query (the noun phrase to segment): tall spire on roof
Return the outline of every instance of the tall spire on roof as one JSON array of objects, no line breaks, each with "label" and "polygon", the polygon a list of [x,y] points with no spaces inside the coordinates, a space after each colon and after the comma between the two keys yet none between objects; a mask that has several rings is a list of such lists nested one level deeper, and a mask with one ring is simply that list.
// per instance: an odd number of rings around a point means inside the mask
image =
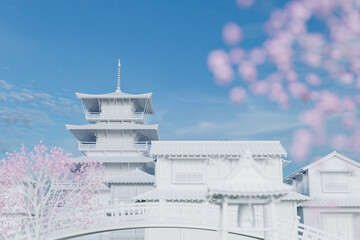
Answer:
[{"label": "tall spire on roof", "polygon": [[121,92],[120,87],[120,69],[121,65],[120,62],[120,58],[118,61],[118,75],[117,84],[117,88],[116,92]]}]

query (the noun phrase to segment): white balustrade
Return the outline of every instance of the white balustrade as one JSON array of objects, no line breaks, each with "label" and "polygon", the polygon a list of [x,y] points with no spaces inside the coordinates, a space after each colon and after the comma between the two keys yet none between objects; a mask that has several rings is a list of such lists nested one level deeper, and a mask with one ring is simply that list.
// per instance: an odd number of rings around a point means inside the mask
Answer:
[{"label": "white balustrade", "polygon": [[[91,233],[108,230],[116,230],[132,228],[161,227],[170,227],[174,228],[179,227],[185,227],[216,231],[219,225],[219,206],[206,203],[192,203],[170,202],[161,201],[159,202],[133,203],[124,203],[109,207],[103,207],[98,209],[95,214],[94,221],[88,225],[83,230],[77,226],[70,220],[57,229],[50,229],[49,233],[44,237],[51,239],[65,238],[82,234]],[[282,220],[278,219],[278,226],[277,228],[279,239],[276,240],[340,240],[340,238],[329,234],[315,228],[308,226],[299,223],[298,219],[291,221]],[[264,233],[272,230],[270,229],[256,227],[252,228],[239,228],[235,226],[228,226],[229,233],[238,234],[246,234],[249,236],[254,235],[256,239],[263,239]],[[141,236],[131,236],[129,239],[124,236],[114,236],[114,239],[109,236],[103,236],[103,240],[142,240]],[[16,239],[20,239],[19,234]]]},{"label": "white balustrade", "polygon": [[78,149],[81,151],[102,150],[113,150],[117,151],[136,152],[148,152],[149,150],[149,144],[148,142],[138,143],[110,143],[112,142],[105,143],[87,142],[79,142],[78,145]]},{"label": "white balustrade", "polygon": [[109,113],[91,112],[86,112],[85,115],[86,119],[92,121],[98,121],[102,120],[106,121],[117,120],[140,121],[145,122],[146,118],[144,112],[124,113],[119,112],[119,113],[113,112],[115,113]]},{"label": "white balustrade", "polygon": [[339,240],[342,238],[339,236],[335,236],[323,231],[313,227],[299,223],[299,219],[298,217],[292,222],[281,219],[278,219],[278,230],[280,234],[279,235],[279,240]]}]

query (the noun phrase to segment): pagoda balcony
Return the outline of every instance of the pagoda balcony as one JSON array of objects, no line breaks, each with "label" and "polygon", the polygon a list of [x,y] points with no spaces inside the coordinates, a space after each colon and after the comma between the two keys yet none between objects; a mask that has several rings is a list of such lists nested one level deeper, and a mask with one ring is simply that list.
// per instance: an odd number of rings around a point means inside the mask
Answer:
[{"label": "pagoda balcony", "polygon": [[129,152],[146,153],[148,152],[150,148],[150,144],[149,142],[129,143],[101,143],[101,144],[94,142],[79,142],[78,145],[78,149],[81,151],[110,151]]},{"label": "pagoda balcony", "polygon": [[136,112],[127,114],[121,113],[110,113],[90,112],[86,112],[85,115],[86,119],[91,122],[106,121],[133,121],[142,123],[146,123],[147,117],[147,115],[142,112]]}]

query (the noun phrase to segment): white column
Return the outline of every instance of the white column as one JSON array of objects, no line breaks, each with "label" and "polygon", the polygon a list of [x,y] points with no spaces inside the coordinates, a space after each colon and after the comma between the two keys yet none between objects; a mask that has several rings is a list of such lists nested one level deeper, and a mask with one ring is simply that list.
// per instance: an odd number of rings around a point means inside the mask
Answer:
[{"label": "white column", "polygon": [[275,206],[275,199],[272,195],[271,197],[270,208],[271,220],[272,238],[270,239],[275,240],[279,239],[278,238],[277,227],[277,216]]},{"label": "white column", "polygon": [[220,205],[219,220],[219,224],[218,239],[221,240],[227,240],[228,238],[228,233],[227,229],[228,225],[228,202],[226,197],[224,197],[223,201]]}]

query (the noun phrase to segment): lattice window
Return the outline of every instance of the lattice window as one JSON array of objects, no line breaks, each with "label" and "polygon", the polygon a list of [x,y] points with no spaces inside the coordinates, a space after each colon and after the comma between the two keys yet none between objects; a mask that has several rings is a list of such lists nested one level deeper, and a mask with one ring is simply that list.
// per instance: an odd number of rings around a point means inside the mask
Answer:
[{"label": "lattice window", "polygon": [[350,180],[348,172],[323,172],[322,175],[322,186],[323,192],[345,192],[349,191],[349,180]]},{"label": "lattice window", "polygon": [[203,160],[197,160],[187,159],[185,160],[174,160],[173,163],[173,182],[176,183],[204,183],[205,181],[205,173],[204,164]]}]

